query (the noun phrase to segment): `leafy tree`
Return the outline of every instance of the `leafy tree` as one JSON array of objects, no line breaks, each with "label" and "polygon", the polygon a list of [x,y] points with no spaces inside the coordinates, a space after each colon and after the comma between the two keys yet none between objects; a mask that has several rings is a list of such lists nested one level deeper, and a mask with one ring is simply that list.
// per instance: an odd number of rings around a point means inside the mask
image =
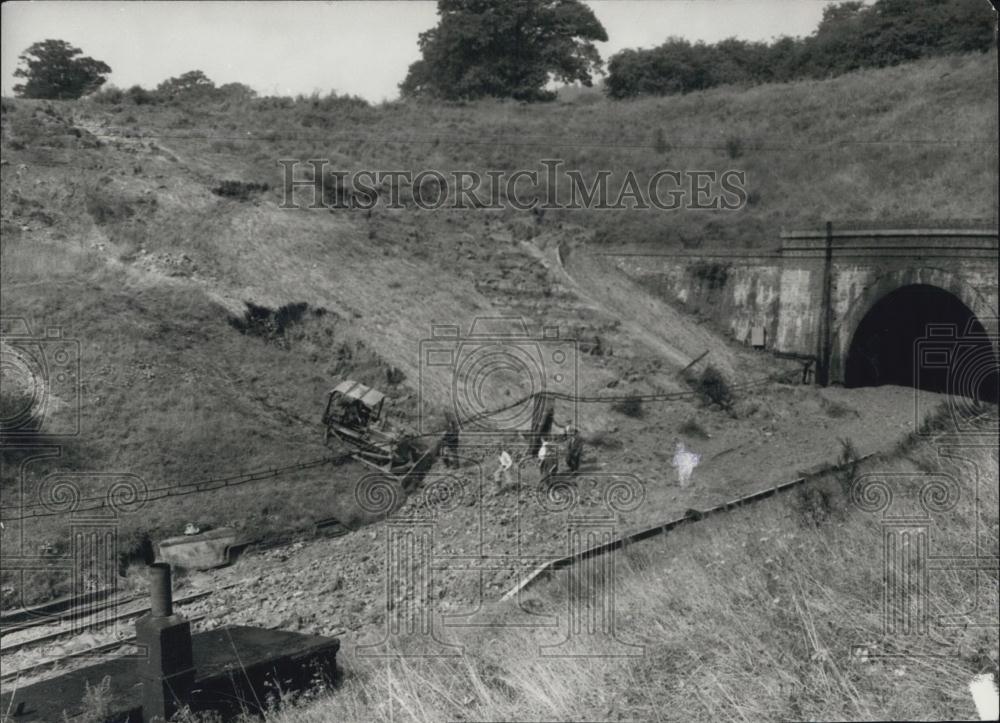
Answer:
[{"label": "leafy tree", "polygon": [[205,96],[215,91],[216,86],[201,70],[191,70],[178,77],[172,77],[160,83],[156,89],[156,93],[166,99],[185,97]]},{"label": "leafy tree", "polygon": [[870,64],[871,53],[864,40],[863,33],[866,23],[870,21],[868,17],[869,11],[861,1],[854,1],[828,5],[824,8],[822,18],[816,32],[804,42],[804,69],[807,74],[818,77],[838,75]]},{"label": "leafy tree", "polygon": [[257,94],[251,87],[241,83],[234,82],[222,85],[217,88],[217,93],[220,98],[235,101],[247,101],[255,98]]},{"label": "leafy tree", "polygon": [[105,76],[111,72],[111,68],[103,62],[89,57],[80,57],[83,51],[62,40],[49,39],[33,44],[18,57],[23,67],[18,67],[14,72],[14,77],[27,79],[24,83],[15,85],[13,89],[16,95],[27,98],[56,99],[75,99],[98,89],[106,80]]},{"label": "leafy tree", "polygon": [[671,37],[664,44],[652,51],[627,50],[613,56],[609,64],[609,75],[605,85],[608,94],[614,98],[624,98],[638,95],[683,93],[710,87],[712,83],[712,61],[710,47],[700,42],[693,45],[683,38]]},{"label": "leafy tree", "polygon": [[959,52],[988,51],[993,44],[993,17],[981,0],[877,0],[871,5],[855,0],[828,5],[815,32],[805,39],[780,38],[769,44],[748,42],[730,38],[712,45],[692,44],[680,38],[670,38],[661,46],[647,50],[625,50],[610,58],[605,89],[612,98],[627,98],[641,95],[683,93],[727,83],[780,82],[802,78],[824,78],[866,67],[882,67],[924,57]]},{"label": "leafy tree", "polygon": [[138,85],[134,85],[125,91],[125,95],[136,105],[147,105],[156,103],[159,100],[155,93],[144,88]]},{"label": "leafy tree", "polygon": [[523,100],[548,100],[556,95],[543,87],[552,78],[568,83],[578,82],[588,87],[592,85],[592,73],[601,71],[602,61],[593,41],[607,41],[606,31],[591,10],[578,0],[438,0],[439,24],[418,37],[422,58],[411,65],[400,89],[403,97],[426,96],[448,99],[470,99],[482,97],[508,97]]}]

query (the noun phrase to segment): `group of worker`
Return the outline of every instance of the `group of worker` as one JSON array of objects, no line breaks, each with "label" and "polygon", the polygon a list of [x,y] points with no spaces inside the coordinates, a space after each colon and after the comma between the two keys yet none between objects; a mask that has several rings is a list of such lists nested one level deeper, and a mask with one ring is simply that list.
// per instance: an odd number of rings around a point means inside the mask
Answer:
[{"label": "group of worker", "polygon": [[[562,428],[561,439],[552,437],[543,438],[536,454],[537,465],[539,470],[539,482],[543,483],[559,471],[559,452],[556,445],[564,446],[566,466],[573,475],[579,471],[583,455],[583,441],[579,429],[568,425]],[[446,430],[441,441],[440,455],[446,466],[450,467],[459,465],[458,453],[459,445],[459,426],[456,418],[449,414],[446,419]],[[514,460],[508,451],[502,450],[499,456],[499,466],[494,474],[494,482],[497,490],[510,485],[510,473]]]},{"label": "group of worker", "polygon": [[[544,483],[559,471],[559,453],[555,443],[550,439],[543,439],[536,454],[537,465],[539,470],[539,482]],[[572,427],[566,427],[563,436],[565,448],[565,463],[571,474],[575,474],[579,471],[583,452],[583,442],[578,430]],[[499,457],[499,466],[494,475],[494,482],[497,490],[510,485],[510,470],[513,464],[513,459],[509,452],[502,450]]]},{"label": "group of worker", "polygon": [[[583,440],[579,430],[571,425],[563,426],[561,435],[543,437],[535,456],[539,472],[539,483],[544,484],[559,471],[559,453],[558,446],[564,446],[566,466],[571,474],[575,474],[579,471],[583,454]],[[688,450],[682,441],[676,440],[676,448],[672,464],[677,473],[678,483],[681,488],[689,486],[695,469],[701,461],[701,455]],[[447,429],[442,439],[440,450],[440,455],[447,466],[459,466],[459,426],[454,415],[448,415]],[[499,457],[499,465],[493,475],[495,490],[499,491],[511,484],[510,471],[514,462],[512,455],[506,450],[501,450]]]}]

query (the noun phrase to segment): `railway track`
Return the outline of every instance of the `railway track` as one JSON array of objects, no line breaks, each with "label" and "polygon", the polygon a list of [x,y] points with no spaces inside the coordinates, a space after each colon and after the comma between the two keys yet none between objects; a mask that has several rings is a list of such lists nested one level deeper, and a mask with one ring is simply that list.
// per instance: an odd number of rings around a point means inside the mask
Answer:
[{"label": "railway track", "polygon": [[[72,617],[85,609],[91,612],[97,612],[111,606],[133,601],[138,597],[132,594],[126,598],[115,598],[113,589],[107,588],[94,593],[66,597],[26,608],[0,617],[0,638],[29,628],[64,620]],[[90,602],[81,602],[81,598],[90,598]]]},{"label": "railway track", "polygon": [[[709,517],[744,507],[796,488],[826,473],[843,469],[844,465],[831,465],[822,471],[773,486],[723,503],[704,510],[688,510],[685,515],[662,523],[625,534],[605,543],[565,556],[544,562],[502,596],[501,600],[509,600],[538,582],[551,576],[553,572],[563,569],[584,560],[618,550],[630,544],[662,535],[682,525],[699,522]],[[873,452],[856,458],[850,464],[855,465],[876,456],[882,452]],[[966,423],[975,423],[990,415],[987,411],[968,418]],[[946,432],[931,438],[928,442],[933,443],[952,434]]]},{"label": "railway track", "polygon": [[[6,682],[30,675],[78,658],[99,655],[112,652],[135,643],[137,637],[133,635],[81,650],[71,652],[65,655],[11,671],[4,671],[0,676],[0,682]],[[187,619],[191,622],[196,622],[206,618],[205,613]]]},{"label": "railway track", "polygon": [[[700,522],[708,517],[727,512],[750,505],[796,488],[819,476],[818,474],[803,477],[734,499],[704,510],[689,510],[682,516],[662,523],[625,534],[606,543],[543,563],[502,596],[501,600],[508,600],[540,581],[547,578],[554,572],[584,560],[618,550],[631,544],[662,535],[682,525]],[[877,452],[857,457],[854,463],[859,463],[875,456]],[[827,471],[835,471],[840,467],[832,467]]]},{"label": "railway track", "polygon": [[[100,626],[105,631],[114,624],[135,619],[150,611],[148,604],[133,608],[116,613],[110,617],[101,616],[101,611],[90,611],[90,618],[78,615],[74,619],[75,624],[71,627],[47,632],[31,638],[0,646],[0,655],[7,656],[32,648],[58,642],[60,640],[78,635],[85,630],[90,630]],[[8,670],[6,664],[0,677],[0,681],[5,682],[58,664],[64,661],[86,656],[107,653],[134,642],[134,635],[124,638],[119,638],[84,650],[74,651],[65,655],[25,667]],[[174,599],[174,605],[181,607],[203,600],[214,594],[237,586],[240,583],[232,583],[213,590],[201,591]],[[134,596],[119,602],[123,605],[136,600],[140,596]],[[189,618],[192,622],[203,619],[206,615],[199,615]]]},{"label": "railway track", "polygon": [[[57,640],[68,635],[78,634],[81,630],[100,625],[109,625],[141,616],[151,609],[147,604],[137,608],[117,613],[108,618],[101,616],[101,611],[91,611],[89,619],[78,615],[73,619],[75,624],[71,628],[53,631],[37,636],[5,645],[0,644],[0,655],[7,655],[21,650],[27,647]],[[204,599],[212,595],[217,590],[206,590],[175,599],[174,603],[181,606]],[[136,600],[139,596],[132,596],[118,603],[123,605]],[[235,583],[218,588],[218,592],[235,586]]]}]

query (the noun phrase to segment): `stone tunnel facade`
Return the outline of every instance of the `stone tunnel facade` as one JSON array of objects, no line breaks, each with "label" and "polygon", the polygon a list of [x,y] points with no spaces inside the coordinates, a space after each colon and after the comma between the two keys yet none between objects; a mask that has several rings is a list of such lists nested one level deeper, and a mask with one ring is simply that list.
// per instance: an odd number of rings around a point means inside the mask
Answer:
[{"label": "stone tunnel facade", "polygon": [[712,321],[741,342],[749,342],[753,327],[765,330],[765,345],[770,351],[815,359],[820,367],[825,362],[829,382],[844,383],[854,335],[872,310],[897,290],[912,288],[939,291],[960,301],[982,326],[996,351],[998,304],[998,231],[975,229],[917,229],[841,230],[833,228],[782,233],[780,247],[768,252],[741,252],[704,253],[693,251],[666,253],[644,250],[608,254],[620,269],[656,295]]}]

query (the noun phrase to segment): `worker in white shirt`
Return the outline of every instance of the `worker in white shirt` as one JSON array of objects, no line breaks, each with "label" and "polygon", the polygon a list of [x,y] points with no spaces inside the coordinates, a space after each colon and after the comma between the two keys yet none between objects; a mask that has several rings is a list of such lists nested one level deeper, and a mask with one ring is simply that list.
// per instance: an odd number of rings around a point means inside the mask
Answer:
[{"label": "worker in white shirt", "polygon": [[543,440],[537,456],[539,461],[540,479],[543,482],[558,471],[558,455],[556,451],[550,448],[548,440]]},{"label": "worker in white shirt", "polygon": [[495,491],[499,492],[503,488],[510,485],[510,475],[509,471],[513,464],[513,460],[511,456],[506,450],[502,450],[499,456],[499,466],[494,475],[494,479]]}]

